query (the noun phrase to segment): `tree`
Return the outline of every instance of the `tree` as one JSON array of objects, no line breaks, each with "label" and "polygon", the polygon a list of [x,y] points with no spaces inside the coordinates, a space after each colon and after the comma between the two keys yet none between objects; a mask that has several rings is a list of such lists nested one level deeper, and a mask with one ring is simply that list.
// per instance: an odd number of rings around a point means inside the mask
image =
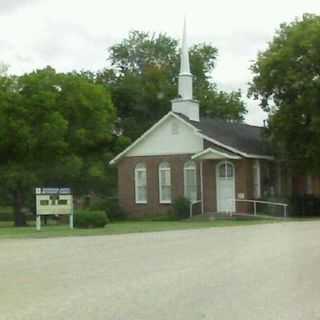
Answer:
[{"label": "tree", "polygon": [[[164,34],[157,35],[138,31],[132,31],[127,38],[109,49],[109,59],[111,63],[111,67],[97,74],[97,81],[110,87],[113,100],[117,107],[119,132],[133,140],[139,136],[148,128],[170,110],[172,99],[177,97],[177,84],[180,61],[177,41]],[[217,52],[216,48],[206,44],[197,44],[190,49],[190,56],[192,72],[194,77],[195,97],[200,100],[200,109],[202,114],[212,117],[217,116],[226,119],[243,120],[246,109],[239,92],[226,93],[218,90],[216,86],[212,81],[211,76],[215,63]]]},{"label": "tree", "polygon": [[[104,173],[101,168],[101,164],[106,157],[111,139],[115,114],[109,93],[104,86],[95,84],[82,74],[73,73],[65,74],[56,73],[54,69],[50,67],[17,77],[0,76],[0,152],[1,156],[0,165],[0,176],[1,182],[13,200],[16,226],[25,225],[25,218],[22,209],[35,186],[44,184],[59,185],[68,184],[76,190],[82,190],[88,187],[86,183],[92,176],[101,177]],[[100,168],[97,162],[93,160],[99,154],[100,158]]]},{"label": "tree", "polygon": [[3,76],[7,74],[9,67],[7,64],[0,62],[0,76]]},{"label": "tree", "polygon": [[320,16],[305,14],[301,19],[297,19],[288,24],[284,22],[276,33],[272,41],[264,52],[259,53],[257,60],[251,68],[255,76],[250,86],[249,95],[260,101],[261,108],[269,113],[268,124],[268,135],[282,157],[289,160],[292,167],[302,173],[320,172],[320,94]]}]

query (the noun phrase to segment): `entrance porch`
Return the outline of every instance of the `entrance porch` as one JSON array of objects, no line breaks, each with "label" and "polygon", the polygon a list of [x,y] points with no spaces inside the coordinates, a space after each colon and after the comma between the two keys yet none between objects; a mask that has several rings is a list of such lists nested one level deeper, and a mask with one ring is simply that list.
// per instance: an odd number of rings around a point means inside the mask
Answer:
[{"label": "entrance porch", "polygon": [[200,190],[201,210],[203,214],[214,214],[219,213],[223,214],[238,213],[249,213],[248,204],[233,201],[236,199],[252,199],[254,195],[253,189],[253,166],[254,160],[243,158],[235,154],[210,148],[202,152],[193,156],[192,159],[199,161],[200,171]]}]

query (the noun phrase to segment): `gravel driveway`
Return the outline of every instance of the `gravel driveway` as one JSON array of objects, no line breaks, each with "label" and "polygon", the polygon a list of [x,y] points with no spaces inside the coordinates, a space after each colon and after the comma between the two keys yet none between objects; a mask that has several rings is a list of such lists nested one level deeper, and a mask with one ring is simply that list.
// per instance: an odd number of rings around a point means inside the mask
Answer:
[{"label": "gravel driveway", "polygon": [[84,319],[93,320],[196,319],[273,319],[320,319],[320,222],[299,222],[209,229],[109,236],[47,239],[0,240],[0,320],[24,319],[37,320]]}]

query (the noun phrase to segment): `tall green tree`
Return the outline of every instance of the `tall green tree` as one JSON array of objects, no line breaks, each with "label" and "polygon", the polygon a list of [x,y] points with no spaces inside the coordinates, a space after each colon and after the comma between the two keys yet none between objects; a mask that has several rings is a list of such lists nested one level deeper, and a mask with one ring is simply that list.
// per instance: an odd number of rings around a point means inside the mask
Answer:
[{"label": "tall green tree", "polygon": [[[127,38],[111,47],[109,51],[109,60],[112,66],[104,70],[97,75],[97,81],[101,82],[110,87],[113,100],[117,107],[119,132],[131,139],[135,139],[170,110],[172,99],[177,97],[177,84],[180,64],[178,42],[174,39],[164,34],[154,34],[132,30]],[[195,98],[199,99],[201,114],[213,117],[218,117],[226,119],[243,120],[246,109],[239,92],[223,92],[218,90],[211,77],[214,68],[217,55],[217,50],[213,46],[205,44],[196,44],[190,50],[191,70],[194,77],[194,86]]]},{"label": "tall green tree", "polygon": [[105,87],[94,83],[81,74],[74,73],[64,74],[56,73],[54,69],[49,67],[18,77],[12,77],[4,76],[0,77],[0,177],[2,186],[9,194],[14,204],[15,220],[16,227],[25,225],[25,217],[22,210],[36,185],[68,185],[79,191],[87,188],[94,177],[99,181],[104,179],[104,163],[108,158],[108,147],[112,138],[115,111],[109,93]]},{"label": "tall green tree", "polygon": [[289,159],[293,168],[303,173],[320,172],[320,42],[320,16],[316,15],[306,14],[300,19],[296,19],[292,22],[282,24],[267,48],[264,52],[259,53],[258,58],[251,68],[254,74],[250,89],[249,94],[259,101],[263,110],[269,113],[269,136],[283,158]]}]

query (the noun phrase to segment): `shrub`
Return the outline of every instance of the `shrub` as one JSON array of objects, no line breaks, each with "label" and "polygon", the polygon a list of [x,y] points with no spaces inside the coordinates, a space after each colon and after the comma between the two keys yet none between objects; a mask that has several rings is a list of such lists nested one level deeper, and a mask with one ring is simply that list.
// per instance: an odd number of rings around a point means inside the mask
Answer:
[{"label": "shrub", "polygon": [[89,210],[96,211],[101,211],[105,210],[108,205],[108,200],[104,198],[98,197],[91,199],[90,202],[89,206]]},{"label": "shrub", "polygon": [[290,202],[290,215],[298,217],[311,217],[320,216],[320,197],[318,197],[314,195],[300,195],[296,194],[291,197]]},{"label": "shrub", "polygon": [[190,201],[187,199],[183,197],[180,197],[175,200],[173,204],[174,216],[175,214],[176,219],[180,220],[181,219],[185,219],[189,217],[190,215]]},{"label": "shrub", "polygon": [[122,221],[127,219],[128,217],[127,213],[122,209],[120,207],[117,198],[109,198],[108,200],[107,198],[105,210],[108,217],[109,217],[110,221]]},{"label": "shrub", "polygon": [[101,228],[105,226],[108,222],[108,218],[104,212],[102,211],[78,210],[80,211],[76,211],[75,215],[74,220],[75,227],[80,228]]},{"label": "shrub", "polygon": [[0,212],[0,221],[12,221],[14,220],[14,216],[12,208],[8,207],[1,207]]}]

